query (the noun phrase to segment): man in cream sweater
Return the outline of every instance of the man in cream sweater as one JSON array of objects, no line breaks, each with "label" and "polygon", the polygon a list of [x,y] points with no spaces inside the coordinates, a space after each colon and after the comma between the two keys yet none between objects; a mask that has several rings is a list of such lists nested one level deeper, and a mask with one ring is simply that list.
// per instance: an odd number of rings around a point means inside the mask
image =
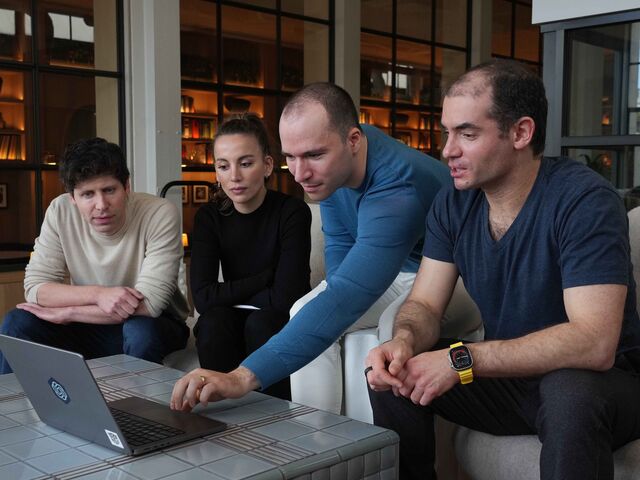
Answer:
[{"label": "man in cream sweater", "polygon": [[[122,151],[118,146],[99,138],[78,141],[66,149],[60,163],[60,176],[67,192],[53,200],[49,206],[25,274],[25,301],[6,315],[0,333],[78,352],[89,358],[122,353],[157,362],[170,352],[184,347],[189,333],[184,322],[187,316],[187,303],[177,286],[179,266],[182,258],[181,225],[179,213],[175,206],[166,200],[147,194],[130,192],[129,173]],[[6,360],[0,354],[0,373],[12,372]],[[68,272],[70,284],[64,282]]]}]

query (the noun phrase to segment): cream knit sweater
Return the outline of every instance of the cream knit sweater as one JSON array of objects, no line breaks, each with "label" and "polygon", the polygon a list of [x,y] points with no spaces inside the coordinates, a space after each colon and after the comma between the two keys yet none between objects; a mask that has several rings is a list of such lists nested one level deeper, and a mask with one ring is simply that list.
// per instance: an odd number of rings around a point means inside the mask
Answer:
[{"label": "cream knit sweater", "polygon": [[135,288],[145,296],[145,303],[152,316],[156,317],[165,312],[179,321],[184,321],[189,313],[186,300],[177,287],[179,267],[183,254],[180,217],[176,207],[168,201],[145,193],[130,193],[127,204],[125,224],[118,233],[108,236],[96,232],[82,217],[68,194],[61,195],[52,201],[46,212],[40,235],[35,241],[34,252],[26,269],[25,282],[25,297],[28,302],[37,302],[38,287],[46,283],[62,283],[68,270],[73,285],[127,286]]}]

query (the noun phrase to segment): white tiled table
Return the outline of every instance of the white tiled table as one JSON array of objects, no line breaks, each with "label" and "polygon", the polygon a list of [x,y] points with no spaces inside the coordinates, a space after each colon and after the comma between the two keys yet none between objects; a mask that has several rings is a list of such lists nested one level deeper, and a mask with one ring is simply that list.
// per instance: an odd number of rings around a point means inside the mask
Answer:
[{"label": "white tiled table", "polygon": [[[397,479],[398,437],[391,431],[254,392],[241,399],[220,401],[200,410],[201,414],[226,422],[230,426],[224,432],[139,457],[125,456],[49,427],[38,419],[13,374],[0,376],[0,479],[12,480],[33,479],[149,480],[153,479],[182,480],[298,479],[313,480]],[[123,355],[88,361],[106,398],[112,400],[122,397],[124,390],[168,404],[173,384],[182,372]]]}]

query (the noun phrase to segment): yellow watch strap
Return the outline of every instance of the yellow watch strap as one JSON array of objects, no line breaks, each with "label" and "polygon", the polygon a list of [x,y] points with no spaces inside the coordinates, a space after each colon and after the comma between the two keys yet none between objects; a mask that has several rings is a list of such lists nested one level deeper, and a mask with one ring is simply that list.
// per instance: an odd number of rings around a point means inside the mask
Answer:
[{"label": "yellow watch strap", "polygon": [[[472,368],[471,368],[461,371],[457,371],[458,374],[463,385],[471,383],[473,380],[473,373]],[[463,345],[462,341],[450,345],[450,348],[453,348],[458,347]]]},{"label": "yellow watch strap", "polygon": [[472,382],[473,380],[473,373],[472,368],[469,368],[469,369],[457,372],[459,375],[461,382],[461,384],[468,384]]}]

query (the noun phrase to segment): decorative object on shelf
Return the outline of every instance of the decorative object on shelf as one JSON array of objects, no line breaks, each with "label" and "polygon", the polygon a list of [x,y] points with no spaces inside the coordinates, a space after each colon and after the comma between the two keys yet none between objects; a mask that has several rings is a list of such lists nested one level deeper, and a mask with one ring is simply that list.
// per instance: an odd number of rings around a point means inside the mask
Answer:
[{"label": "decorative object on shelf", "polygon": [[207,186],[203,185],[193,185],[193,203],[204,203],[208,202],[209,198],[209,190]]},{"label": "decorative object on shelf", "polygon": [[181,95],[181,113],[195,113],[194,101],[193,97],[186,95]]},{"label": "decorative object on shelf", "polygon": [[187,204],[189,201],[189,190],[187,185],[183,185],[182,187],[181,185],[182,201],[183,204]]},{"label": "decorative object on shelf", "polygon": [[8,206],[8,184],[4,183],[3,183],[1,184],[0,185],[0,208],[7,208]]},{"label": "decorative object on shelf", "polygon": [[410,132],[397,132],[396,135],[396,139],[405,144],[409,146],[411,146],[412,141],[412,137]]},{"label": "decorative object on shelf", "polygon": [[244,113],[248,111],[251,105],[251,101],[247,99],[233,96],[227,96],[224,101],[225,108],[232,114],[239,114]]}]

